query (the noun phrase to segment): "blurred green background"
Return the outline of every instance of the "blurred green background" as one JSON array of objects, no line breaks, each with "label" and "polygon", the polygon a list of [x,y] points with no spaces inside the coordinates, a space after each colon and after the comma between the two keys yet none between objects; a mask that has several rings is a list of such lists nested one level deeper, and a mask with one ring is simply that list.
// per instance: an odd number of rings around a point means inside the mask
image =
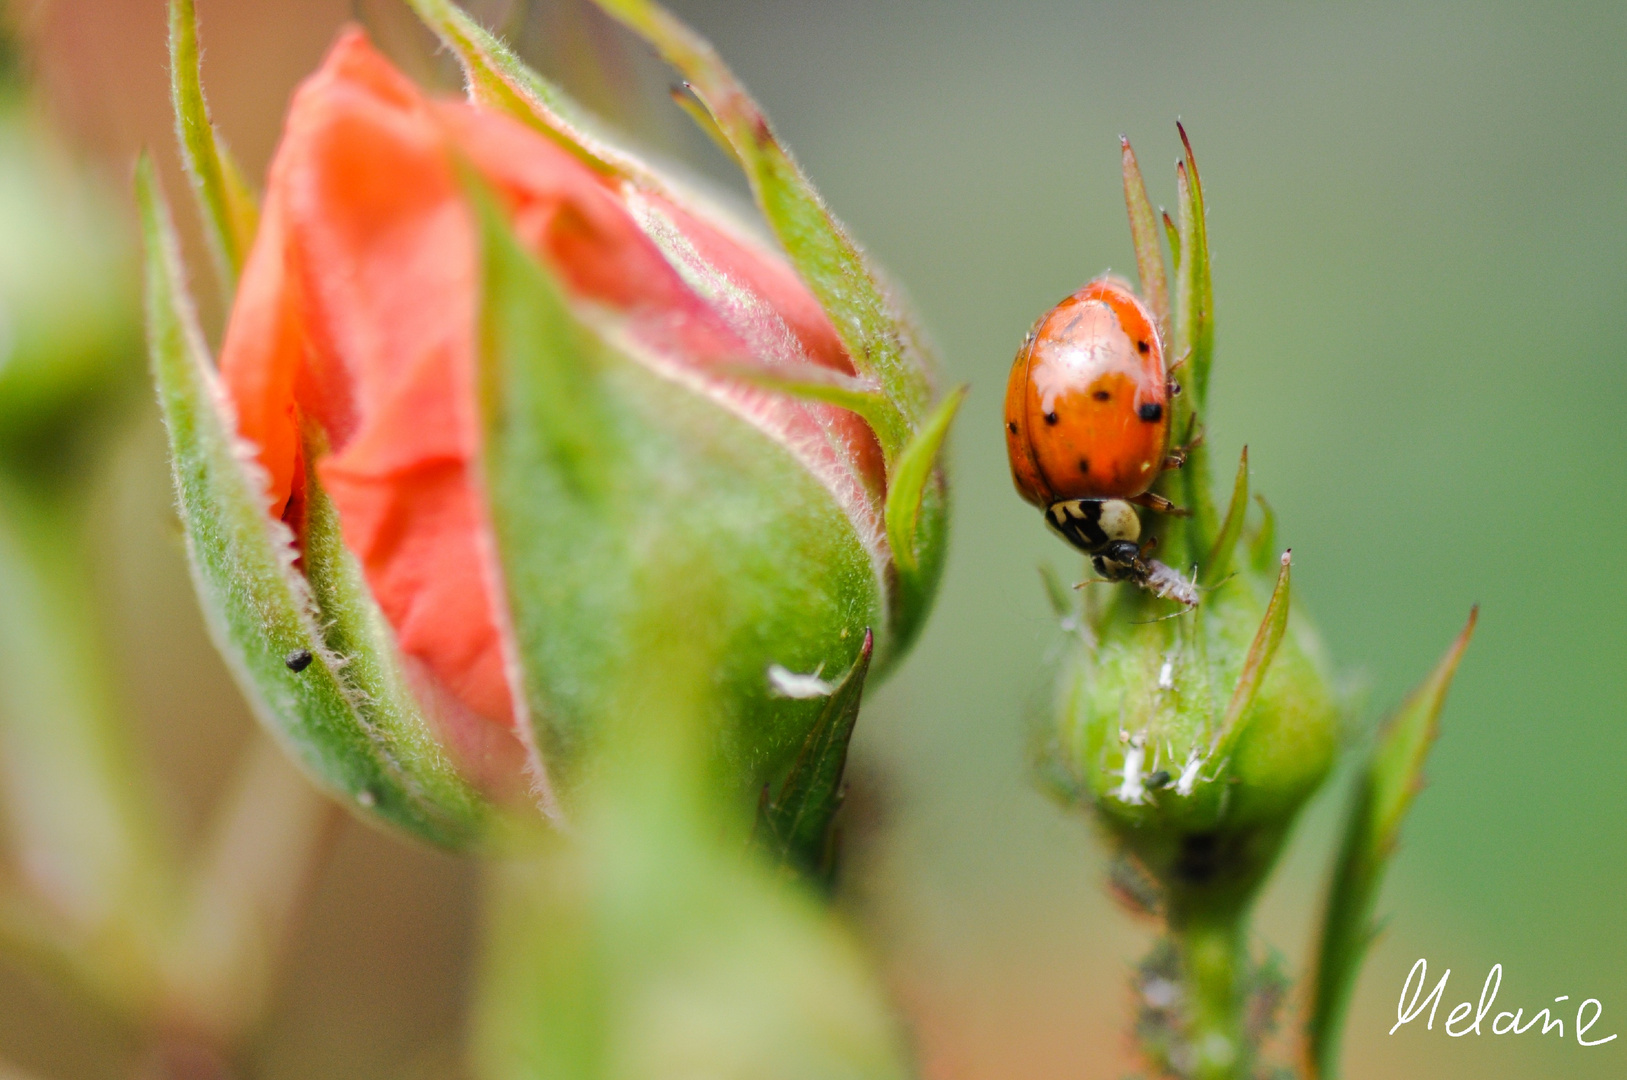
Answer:
[{"label": "blurred green background", "polygon": [[[764,103],[835,209],[912,293],[955,379],[974,383],[955,438],[956,522],[948,576],[932,624],[904,670],[872,697],[859,730],[869,818],[848,891],[912,1020],[929,1077],[1113,1078],[1129,1071],[1127,974],[1148,933],[1102,897],[1104,851],[1083,819],[1046,802],[1026,777],[1026,714],[1045,693],[1044,661],[1054,633],[1035,567],[1073,562],[1010,488],[997,417],[1010,357],[1033,317],[1092,275],[1134,267],[1117,174],[1117,134],[1131,136],[1158,201],[1172,202],[1176,116],[1193,135],[1208,194],[1219,331],[1210,436],[1221,463],[1249,443],[1256,487],[1275,504],[1303,596],[1341,669],[1365,680],[1370,720],[1426,671],[1478,600],[1483,618],[1381,904],[1390,920],[1363,976],[1347,1037],[1348,1075],[1584,1079],[1627,1076],[1627,1039],[1589,1049],[1548,1036],[1450,1038],[1412,1025],[1389,1037],[1402,980],[1418,956],[1453,972],[1446,1004],[1475,997],[1492,963],[1505,965],[1498,1007],[1537,1009],[1559,995],[1605,1003],[1594,1037],[1627,1029],[1627,682],[1626,473],[1619,450],[1627,390],[1627,5],[1243,5],[691,0],[673,4],[708,34]],[[462,865],[350,824],[323,876],[259,1060],[264,1076],[439,1076],[458,1030],[474,876]],[[170,494],[155,411],[147,405],[98,483],[107,530],[101,577],[133,709],[171,782],[176,818],[196,825],[249,721],[203,635],[168,512]],[[60,0],[32,23],[45,105],[113,184],[123,184],[136,146],[158,146],[179,192],[167,111],[160,0]],[[398,56],[418,46],[381,0],[200,0],[215,115],[254,176],[265,168],[287,96],[346,17],[364,17]],[[0,965],[0,1043],[22,1063],[60,1077],[119,1075],[119,1033],[86,1038],[53,992]],[[1299,963],[1313,928],[1338,800],[1323,797],[1306,820],[1261,912],[1258,934]],[[727,179],[721,159],[674,117],[648,108],[634,118],[662,146]],[[564,65],[545,10],[527,22],[527,50]],[[654,97],[665,77],[637,65]]]}]

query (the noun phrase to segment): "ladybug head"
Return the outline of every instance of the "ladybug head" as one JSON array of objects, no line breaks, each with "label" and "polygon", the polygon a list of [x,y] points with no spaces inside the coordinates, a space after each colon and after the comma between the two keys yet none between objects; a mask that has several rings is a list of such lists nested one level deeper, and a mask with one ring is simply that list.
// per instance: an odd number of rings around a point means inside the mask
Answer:
[{"label": "ladybug head", "polygon": [[1110,581],[1141,580],[1145,578],[1148,569],[1142,559],[1139,545],[1132,540],[1114,540],[1101,547],[1095,554],[1092,560],[1096,571]]}]

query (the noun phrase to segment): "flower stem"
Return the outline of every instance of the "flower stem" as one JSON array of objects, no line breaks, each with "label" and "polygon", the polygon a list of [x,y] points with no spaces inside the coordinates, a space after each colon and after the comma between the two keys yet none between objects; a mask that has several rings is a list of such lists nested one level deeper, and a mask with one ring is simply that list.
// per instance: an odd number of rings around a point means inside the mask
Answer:
[{"label": "flower stem", "polygon": [[1171,927],[1179,951],[1188,1012],[1187,1042],[1192,1054],[1189,1076],[1196,1080],[1240,1080],[1249,1076],[1248,1047],[1244,1031],[1247,910],[1236,911],[1195,913]]}]

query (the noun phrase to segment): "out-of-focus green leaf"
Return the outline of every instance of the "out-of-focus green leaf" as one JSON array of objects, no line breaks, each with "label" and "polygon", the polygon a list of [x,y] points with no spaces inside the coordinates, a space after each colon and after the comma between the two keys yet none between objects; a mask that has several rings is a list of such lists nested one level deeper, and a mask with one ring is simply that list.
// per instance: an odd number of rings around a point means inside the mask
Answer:
[{"label": "out-of-focus green leaf", "polygon": [[[324,787],[416,835],[447,846],[464,847],[481,837],[487,820],[485,805],[458,777],[430,740],[417,737],[426,727],[412,702],[387,695],[392,687],[383,679],[368,683],[382,695],[371,699],[345,683],[339,670],[358,664],[358,678],[367,680],[368,658],[336,654],[322,637],[306,582],[294,569],[291,536],[266,514],[264,498],[252,466],[234,437],[186,290],[174,232],[148,160],[143,159],[137,169],[137,191],[146,246],[149,352],[169,439],[178,505],[197,591],[213,636],[265,726],[274,732]],[[289,664],[290,657],[309,653],[307,665]],[[346,588],[336,575],[330,586],[337,591]],[[365,609],[350,609],[358,620],[367,618]],[[340,609],[331,605],[324,614],[333,619]]]},{"label": "out-of-focus green leaf", "polygon": [[498,864],[493,871],[474,1038],[477,1069],[486,1080],[556,1077],[586,1080],[670,1080],[674,1077],[902,1080],[909,1074],[897,1024],[863,956],[834,914],[812,891],[774,871],[745,841],[752,820],[742,799],[723,798],[707,765],[714,736],[711,644],[704,634],[673,634],[672,627],[702,604],[711,586],[673,565],[681,577],[650,580],[660,594],[624,628],[637,678],[617,679],[610,691],[619,736],[598,748],[591,786],[582,792],[575,837],[536,862]]},{"label": "out-of-focus green leaf", "polygon": [[1077,605],[1074,598],[1074,591],[1066,586],[1057,572],[1049,563],[1042,563],[1038,568],[1051,608],[1058,619],[1065,619],[1076,614]]},{"label": "out-of-focus green leaf", "polygon": [[759,811],[757,841],[775,864],[817,883],[828,884],[835,870],[833,820],[843,801],[845,765],[873,649],[873,634],[867,628],[858,659],[833,690],[778,793],[765,800]]},{"label": "out-of-focus green leaf", "polygon": [[233,159],[210,118],[201,79],[201,62],[194,0],[171,0],[169,7],[169,52],[172,102],[184,164],[203,217],[205,231],[229,303],[258,225],[258,207]]},{"label": "out-of-focus green leaf", "polygon": [[1312,1080],[1333,1080],[1338,1074],[1338,1059],[1343,1025],[1360,967],[1375,932],[1371,919],[1386,867],[1397,845],[1401,824],[1422,783],[1425,759],[1438,734],[1440,714],[1458,666],[1472,636],[1479,611],[1475,607],[1461,633],[1423,682],[1410,694],[1384,726],[1360,776],[1346,819],[1342,849],[1331,881],[1324,916],[1305,1045],[1305,1067]]},{"label": "out-of-focus green leaf", "polygon": [[912,335],[901,329],[906,320],[860,248],[826,207],[812,183],[776,137],[764,113],[707,41],[661,6],[647,0],[596,0],[600,7],[647,39],[685,78],[696,98],[706,107],[742,165],[765,218],[836,327],[859,374],[875,380],[884,390],[891,413],[875,428],[890,464],[900,456],[932,404],[928,358],[915,354]]},{"label": "out-of-focus green leaf", "polygon": [[119,407],[133,399],[142,382],[139,297],[127,219],[111,198],[19,103],[0,100],[0,308],[4,313],[3,347],[0,351],[0,466],[28,474],[30,482],[52,480],[66,490],[77,485],[100,439],[111,430]]},{"label": "out-of-focus green leaf", "polygon": [[1159,239],[1159,222],[1151,204],[1137,160],[1128,140],[1120,136],[1124,189],[1142,294],[1153,313],[1162,339],[1167,346],[1169,341],[1170,323],[1169,293],[1164,260]]},{"label": "out-of-focus green leaf", "polygon": [[1225,762],[1245,729],[1245,719],[1264,680],[1283,638],[1289,618],[1291,585],[1290,580],[1291,552],[1285,552],[1281,558],[1279,575],[1264,617],[1246,655],[1238,679],[1218,727],[1208,756],[1212,761]]},{"label": "out-of-focus green leaf", "polygon": [[22,871],[17,877],[39,915],[36,940],[51,947],[46,959],[119,1009],[140,1012],[154,988],[152,965],[171,892],[178,884],[175,854],[164,841],[157,794],[121,716],[98,626],[99,611],[85,571],[92,561],[85,542],[89,525],[80,499],[51,487],[28,486],[0,468],[0,793],[4,794],[6,845]]}]

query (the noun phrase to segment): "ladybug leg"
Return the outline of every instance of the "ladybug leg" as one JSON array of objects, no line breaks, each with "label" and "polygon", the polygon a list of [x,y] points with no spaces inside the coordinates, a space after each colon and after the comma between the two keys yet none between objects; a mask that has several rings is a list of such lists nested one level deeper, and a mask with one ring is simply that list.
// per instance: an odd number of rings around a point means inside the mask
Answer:
[{"label": "ladybug leg", "polygon": [[1194,417],[1188,428],[1186,441],[1179,446],[1170,448],[1163,463],[1162,470],[1167,471],[1182,467],[1185,463],[1190,452],[1204,443],[1206,433],[1201,429],[1196,429],[1196,421]]},{"label": "ladybug leg", "polygon": [[1166,393],[1171,399],[1179,395],[1182,391],[1182,384],[1175,378],[1175,374],[1190,358],[1192,350],[1188,349],[1166,369]]},{"label": "ladybug leg", "polygon": [[1190,510],[1178,507],[1168,499],[1151,492],[1147,492],[1126,500],[1154,511],[1180,517],[1190,516]]}]

